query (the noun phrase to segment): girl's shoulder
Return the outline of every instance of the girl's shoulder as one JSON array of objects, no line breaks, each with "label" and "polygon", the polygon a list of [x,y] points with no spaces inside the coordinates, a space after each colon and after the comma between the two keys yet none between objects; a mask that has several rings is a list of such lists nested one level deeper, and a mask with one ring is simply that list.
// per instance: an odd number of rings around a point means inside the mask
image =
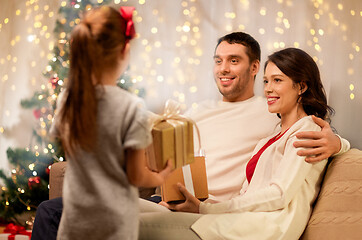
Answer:
[{"label": "girl's shoulder", "polygon": [[97,94],[99,99],[106,98],[110,98],[114,100],[114,101],[135,103],[135,104],[142,103],[143,100],[136,95],[132,93],[117,86],[105,85],[104,86],[96,88]]}]

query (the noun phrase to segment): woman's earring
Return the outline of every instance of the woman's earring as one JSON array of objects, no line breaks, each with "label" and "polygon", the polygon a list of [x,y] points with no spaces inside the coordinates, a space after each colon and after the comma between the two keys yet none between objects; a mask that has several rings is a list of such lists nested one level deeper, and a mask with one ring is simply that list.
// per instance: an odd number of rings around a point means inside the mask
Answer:
[{"label": "woman's earring", "polygon": [[303,94],[299,94],[297,102],[299,105],[301,102],[302,97],[300,96]]}]

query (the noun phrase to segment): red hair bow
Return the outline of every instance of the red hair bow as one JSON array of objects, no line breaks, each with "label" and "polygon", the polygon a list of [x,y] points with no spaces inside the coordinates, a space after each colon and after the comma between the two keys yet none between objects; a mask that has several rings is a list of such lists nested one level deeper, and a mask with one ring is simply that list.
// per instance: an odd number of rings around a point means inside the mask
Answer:
[{"label": "red hair bow", "polygon": [[136,33],[135,31],[134,24],[133,19],[132,21],[133,12],[135,9],[134,7],[122,6],[124,7],[120,7],[120,12],[123,19],[125,20],[126,24],[126,30],[125,34],[127,39],[130,40],[135,37]]}]

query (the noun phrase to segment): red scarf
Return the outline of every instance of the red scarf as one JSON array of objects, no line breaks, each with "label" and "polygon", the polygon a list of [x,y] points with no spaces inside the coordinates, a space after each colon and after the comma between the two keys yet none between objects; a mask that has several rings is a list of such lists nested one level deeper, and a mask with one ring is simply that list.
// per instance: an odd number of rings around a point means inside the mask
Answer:
[{"label": "red scarf", "polygon": [[250,183],[251,180],[253,175],[258,161],[261,155],[265,150],[267,148],[272,144],[281,138],[285,133],[288,129],[282,133],[283,134],[279,133],[277,135],[270,139],[268,141],[250,160],[249,161],[246,168],[246,176],[249,183]]}]

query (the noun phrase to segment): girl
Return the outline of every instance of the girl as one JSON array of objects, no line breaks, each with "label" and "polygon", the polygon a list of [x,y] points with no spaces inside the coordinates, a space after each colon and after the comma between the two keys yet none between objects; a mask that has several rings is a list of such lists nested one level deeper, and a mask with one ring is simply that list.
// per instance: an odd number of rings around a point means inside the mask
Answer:
[{"label": "girl", "polygon": [[[166,230],[169,225],[182,221],[190,236],[189,239],[298,239],[304,231],[312,210],[312,205],[318,194],[323,173],[327,160],[315,163],[307,163],[303,157],[297,155],[297,150],[293,145],[297,133],[303,131],[319,131],[320,127],[312,120],[312,115],[328,120],[332,110],[328,105],[317,65],[309,55],[300,49],[289,48],[274,53],[269,57],[264,69],[264,92],[267,99],[268,110],[279,115],[281,119],[281,127],[279,133],[260,141],[253,152],[253,156],[248,163],[245,170],[247,179],[243,184],[240,195],[224,202],[214,203],[201,202],[190,194],[183,185],[179,185],[180,191],[186,196],[186,202],[178,205],[173,205],[161,202],[161,204],[173,210],[204,214],[176,213],[163,213],[141,215],[141,231],[140,239],[166,239],[170,236],[177,235],[176,231]],[[157,221],[160,225],[151,227],[152,221]],[[167,220],[160,224],[165,216]],[[146,233],[154,237],[148,238]]]},{"label": "girl", "polygon": [[158,174],[147,170],[144,150],[151,142],[150,132],[147,126],[147,118],[140,100],[128,92],[116,86],[116,80],[125,70],[129,61],[130,41],[135,35],[132,19],[133,8],[121,8],[121,13],[108,6],[104,6],[86,12],[80,24],[75,27],[71,36],[69,81],[66,88],[58,99],[58,111],[52,130],[60,139],[65,151],[68,163],[64,181],[63,198],[64,208],[58,233],[57,239],[137,239],[138,233],[138,189],[134,186],[153,187],[162,184],[166,176],[171,170],[170,164]]}]

